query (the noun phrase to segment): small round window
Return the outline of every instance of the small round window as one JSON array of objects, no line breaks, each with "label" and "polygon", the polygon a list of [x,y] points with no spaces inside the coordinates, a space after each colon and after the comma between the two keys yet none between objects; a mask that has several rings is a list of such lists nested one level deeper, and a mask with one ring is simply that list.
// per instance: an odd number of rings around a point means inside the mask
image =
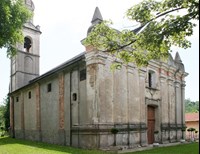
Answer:
[{"label": "small round window", "polygon": [[31,40],[27,37],[25,37],[24,40],[24,47],[26,52],[30,52],[30,47],[31,49],[32,44]]}]

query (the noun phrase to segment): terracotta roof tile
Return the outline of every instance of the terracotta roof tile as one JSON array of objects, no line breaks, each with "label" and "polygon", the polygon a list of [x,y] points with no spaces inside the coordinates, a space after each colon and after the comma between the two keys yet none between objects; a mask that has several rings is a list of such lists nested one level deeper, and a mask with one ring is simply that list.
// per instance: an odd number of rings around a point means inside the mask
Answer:
[{"label": "terracotta roof tile", "polygon": [[186,113],[185,116],[185,121],[199,121],[199,113]]}]

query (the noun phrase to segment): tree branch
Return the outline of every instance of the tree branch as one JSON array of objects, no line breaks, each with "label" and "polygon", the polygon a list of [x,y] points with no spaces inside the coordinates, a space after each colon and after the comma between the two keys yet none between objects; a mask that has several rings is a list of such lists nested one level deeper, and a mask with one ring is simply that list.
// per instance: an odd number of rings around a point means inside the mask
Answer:
[{"label": "tree branch", "polygon": [[173,12],[176,11],[183,9],[186,9],[184,7],[180,7],[180,8],[173,9],[162,13],[158,13],[158,17],[157,15],[156,17],[151,19],[149,21],[148,20],[146,24],[150,22],[159,18],[160,17]]},{"label": "tree branch", "polygon": [[[159,13],[158,16],[155,17],[151,19],[145,23],[141,25],[141,26],[136,29],[139,30],[139,31],[149,23],[154,20],[158,19],[158,18],[170,13],[175,12],[173,11],[177,11],[183,9],[184,9],[184,7],[180,7],[180,8],[173,9],[162,13]],[[119,45],[119,48],[114,49],[110,50],[106,50],[103,52],[111,52],[116,50],[120,50],[126,47],[131,45],[132,44],[138,40],[135,39],[133,40],[127,44],[126,44],[122,46]]]},{"label": "tree branch", "polygon": [[135,40],[137,39],[133,40],[127,44],[126,44],[122,46],[119,45],[119,48],[114,49],[110,50],[106,50],[102,52],[111,52],[116,50],[120,50],[126,47],[127,47],[137,41]]}]

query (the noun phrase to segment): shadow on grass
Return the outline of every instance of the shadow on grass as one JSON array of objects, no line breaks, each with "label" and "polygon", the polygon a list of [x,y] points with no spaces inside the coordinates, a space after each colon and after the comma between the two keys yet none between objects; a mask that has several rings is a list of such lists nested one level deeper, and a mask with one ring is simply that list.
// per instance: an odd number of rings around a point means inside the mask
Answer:
[{"label": "shadow on grass", "polygon": [[27,146],[27,148],[30,147],[38,148],[38,152],[39,150],[39,149],[54,151],[59,153],[60,151],[60,153],[77,154],[110,154],[107,152],[95,150],[89,150],[74,148],[67,146],[62,146],[50,144],[46,143],[30,141],[17,139],[12,138],[8,137],[3,137],[5,138],[0,138],[0,148],[3,145],[7,145],[9,146],[15,144]]}]

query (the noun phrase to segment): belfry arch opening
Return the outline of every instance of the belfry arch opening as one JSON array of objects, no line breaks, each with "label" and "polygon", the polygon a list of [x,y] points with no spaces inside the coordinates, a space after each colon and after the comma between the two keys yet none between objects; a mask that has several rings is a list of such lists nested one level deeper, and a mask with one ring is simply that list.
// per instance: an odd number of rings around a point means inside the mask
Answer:
[{"label": "belfry arch opening", "polygon": [[26,37],[24,39],[24,48],[26,52],[30,52],[30,50],[32,46],[32,42],[30,38]]}]

